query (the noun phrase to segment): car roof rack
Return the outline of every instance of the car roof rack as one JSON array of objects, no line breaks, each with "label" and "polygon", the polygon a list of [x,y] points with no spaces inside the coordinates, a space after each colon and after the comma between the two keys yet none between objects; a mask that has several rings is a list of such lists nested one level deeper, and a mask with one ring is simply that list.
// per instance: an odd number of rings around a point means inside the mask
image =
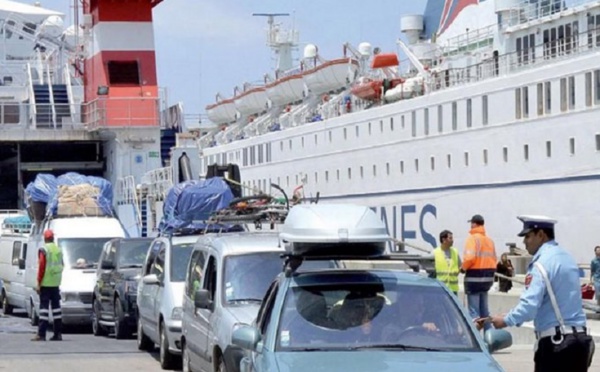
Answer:
[{"label": "car roof rack", "polygon": [[343,261],[374,261],[403,262],[414,272],[418,273],[423,269],[431,278],[435,272],[435,261],[433,255],[424,255],[405,253],[388,253],[380,255],[367,256],[361,255],[342,255],[338,254],[314,255],[309,256],[301,255],[297,255],[286,253],[281,256],[285,259],[284,266],[284,271],[286,278],[295,274],[304,261],[330,261],[334,260]]}]

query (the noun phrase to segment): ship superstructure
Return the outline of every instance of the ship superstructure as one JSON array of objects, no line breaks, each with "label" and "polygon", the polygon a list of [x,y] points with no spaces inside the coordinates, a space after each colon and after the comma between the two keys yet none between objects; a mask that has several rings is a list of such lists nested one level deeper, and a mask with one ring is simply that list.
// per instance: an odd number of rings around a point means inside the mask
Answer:
[{"label": "ship superstructure", "polygon": [[346,46],[345,79],[325,92],[312,89],[311,72],[319,64],[318,49],[307,47],[297,73],[283,74],[267,84],[283,85],[297,76],[303,82],[302,95],[289,93],[284,102],[269,97],[265,109],[250,116],[237,113],[199,141],[203,170],[210,164],[239,163],[246,190],[267,190],[272,182],[289,189],[302,185],[306,195],[320,193],[322,201],[344,201],[364,204],[378,209],[395,238],[422,246],[436,246],[439,231],[450,228],[459,239],[468,233],[467,219],[476,212],[485,215],[487,228],[498,246],[517,242],[518,215],[535,213],[556,216],[559,241],[574,251],[578,261],[587,261],[590,248],[597,244],[593,234],[600,221],[600,204],[596,202],[600,183],[600,127],[597,122],[600,105],[600,1],[510,0],[429,0],[424,14],[401,16],[401,30],[406,37],[397,44],[409,61],[409,69],[399,65],[397,54],[376,50],[365,42],[356,48]]}]

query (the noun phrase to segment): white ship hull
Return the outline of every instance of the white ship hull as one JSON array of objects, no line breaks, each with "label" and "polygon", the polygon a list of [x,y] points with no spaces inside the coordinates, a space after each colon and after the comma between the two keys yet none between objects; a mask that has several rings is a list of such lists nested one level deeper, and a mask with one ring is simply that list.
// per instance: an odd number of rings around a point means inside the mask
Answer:
[{"label": "white ship hull", "polygon": [[[543,214],[558,218],[557,241],[573,252],[578,262],[587,263],[598,240],[596,234],[600,221],[600,126],[597,121],[600,110],[600,81],[590,103],[586,96],[586,73],[600,73],[599,51],[593,51],[576,57],[492,79],[444,90],[360,112],[341,116],[203,150],[205,165],[224,155],[264,149],[270,160],[260,163],[240,160],[242,180],[248,185],[267,190],[271,182],[277,183],[289,192],[303,181],[306,196],[321,194],[321,202],[350,202],[386,209],[384,213],[393,235],[412,244],[433,247],[441,230],[450,228],[454,233],[457,247],[461,248],[468,232],[468,220],[475,212],[484,215],[489,233],[494,239],[499,252],[508,251],[504,244],[515,243],[520,247],[518,214]],[[561,80],[567,70],[578,88],[573,91],[573,106],[561,92]],[[516,102],[516,88],[528,87],[528,100]],[[550,83],[549,97],[537,97],[540,82],[543,93],[547,90],[546,82]],[[488,102],[484,114],[483,96]],[[427,109],[428,125],[423,122]],[[517,109],[522,117],[515,120]]]}]

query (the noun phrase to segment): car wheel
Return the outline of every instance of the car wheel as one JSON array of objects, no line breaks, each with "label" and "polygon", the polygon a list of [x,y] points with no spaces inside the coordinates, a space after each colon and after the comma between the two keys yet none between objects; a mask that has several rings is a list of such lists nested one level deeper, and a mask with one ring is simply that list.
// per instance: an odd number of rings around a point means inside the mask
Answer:
[{"label": "car wheel", "polygon": [[186,345],[185,341],[183,341],[182,344],[182,368],[183,372],[192,372],[191,363],[189,352],[189,350]]},{"label": "car wheel", "polygon": [[2,308],[4,315],[9,315],[13,313],[13,306],[8,303],[8,300],[5,292],[3,289],[2,294]]},{"label": "car wheel", "polygon": [[103,336],[107,334],[106,330],[103,327],[100,323],[100,304],[96,298],[93,303],[92,312],[92,331],[95,337],[96,336]]},{"label": "car wheel", "polygon": [[39,322],[39,317],[36,312],[35,307],[33,302],[31,300],[30,307],[31,310],[30,315],[30,321],[31,325],[35,327],[38,326]]},{"label": "car wheel", "polygon": [[114,315],[113,313],[114,318],[115,338],[118,339],[123,339],[131,337],[131,333],[125,322],[125,318],[122,303],[119,297],[116,297],[114,304]]},{"label": "car wheel", "polygon": [[174,367],[175,361],[174,355],[170,353],[169,348],[169,344],[165,329],[164,328],[164,323],[161,321],[159,330],[160,348],[160,360],[161,368],[166,370],[167,369],[171,369]]},{"label": "car wheel", "polygon": [[154,348],[154,342],[144,334],[143,328],[141,322],[138,315],[137,326],[137,345],[139,350],[146,351],[152,351]]}]

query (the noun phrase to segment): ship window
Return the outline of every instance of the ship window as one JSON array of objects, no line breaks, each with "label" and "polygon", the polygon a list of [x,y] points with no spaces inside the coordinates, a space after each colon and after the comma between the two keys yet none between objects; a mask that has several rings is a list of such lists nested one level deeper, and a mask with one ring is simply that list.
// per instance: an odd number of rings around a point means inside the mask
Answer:
[{"label": "ship window", "polygon": [[522,115],[521,108],[522,101],[521,103],[521,90],[522,89],[518,88],[516,89],[515,90],[515,115],[516,119],[521,119]]},{"label": "ship window", "polygon": [[[400,161],[400,171],[402,175],[404,172],[404,162],[402,161]],[[599,141],[598,139],[600,136],[600,135],[597,135],[597,142]]]},{"label": "ship window", "polygon": [[456,102],[452,102],[452,130],[457,130],[458,123],[457,112],[457,104]]},{"label": "ship window", "polygon": [[529,148],[528,144],[525,144],[523,148],[524,157],[525,161],[528,161],[529,159]]},{"label": "ship window", "polygon": [[575,137],[574,139],[573,137],[569,139],[569,144],[570,154],[573,155],[575,154]]},{"label": "ship window", "polygon": [[390,175],[390,165],[388,161],[386,164],[386,174],[389,175]]},{"label": "ship window", "polygon": [[507,147],[503,147],[503,158],[504,162],[508,162],[508,149]]},{"label": "ship window", "polygon": [[434,171],[435,169],[435,157],[433,156],[431,156],[430,161],[431,170]]},{"label": "ship window", "polygon": [[377,167],[374,163],[373,168],[373,176],[376,177],[377,175]]},{"label": "ship window", "polygon": [[529,110],[528,88],[529,87],[523,87],[522,90],[522,94],[523,102],[522,106],[523,112],[523,118],[528,118]]},{"label": "ship window", "polygon": [[554,58],[556,55],[556,46],[557,32],[556,28],[552,28],[550,34],[551,34],[550,41],[550,53],[552,58]]},{"label": "ship window", "polygon": [[425,135],[429,135],[429,110],[430,109],[426,108],[424,110],[424,129]]},{"label": "ship window", "polygon": [[488,123],[489,118],[488,113],[488,97],[487,95],[483,95],[482,98],[482,125],[487,125]]},{"label": "ship window", "polygon": [[336,171],[336,176],[338,182],[340,179],[340,171],[338,168]]},{"label": "ship window", "polygon": [[592,72],[587,72],[585,75],[585,103],[587,107],[591,106],[592,104],[592,94],[593,96],[592,87]]},{"label": "ship window", "polygon": [[331,143],[332,141],[332,133],[331,129],[328,133],[329,142]]},{"label": "ship window", "polygon": [[299,183],[298,175],[296,175],[295,178],[295,184],[298,185]]},{"label": "ship window", "polygon": [[352,176],[351,172],[351,168],[349,167],[347,170],[348,175],[348,179],[351,180]]},{"label": "ship window", "polygon": [[452,158],[451,154],[447,154],[447,168],[450,169],[451,169],[452,165]]},{"label": "ship window", "polygon": [[574,21],[572,24],[572,48],[573,50],[577,50],[578,46],[578,40],[579,34],[578,25],[578,21]]},{"label": "ship window", "polygon": [[526,36],[525,36],[521,39],[523,39],[522,46],[523,51],[522,52],[523,58],[523,63],[526,64],[528,63],[528,59],[529,43],[529,38]]},{"label": "ship window", "polygon": [[284,146],[283,141],[280,141],[280,151],[283,152],[284,148]]},{"label": "ship window", "polygon": [[571,75],[568,79],[569,95],[569,109],[571,110],[575,108],[575,102],[576,98],[575,93],[575,77]]},{"label": "ship window", "polygon": [[550,83],[549,81],[544,83],[545,87],[545,108],[546,114],[550,114],[551,113],[552,103],[552,98],[551,81]]},{"label": "ship window", "polygon": [[390,117],[390,130],[393,131],[394,131],[394,122],[393,117]]},{"label": "ship window", "polygon": [[560,108],[561,112],[563,112],[567,110],[567,82],[566,78],[561,78],[560,81]]},{"label": "ship window", "polygon": [[596,47],[600,46],[600,14],[598,14],[595,16],[596,32]]},{"label": "ship window", "polygon": [[557,38],[558,52],[560,55],[564,54],[565,43],[565,39],[564,26],[562,25],[561,24],[558,28],[558,36]]},{"label": "ship window", "polygon": [[412,137],[416,137],[417,133],[416,118],[416,113],[417,112],[413,111],[411,113],[411,123]]},{"label": "ship window", "polygon": [[277,185],[278,185],[282,184],[280,182],[280,177],[277,177]]},{"label": "ship window", "polygon": [[139,69],[137,61],[110,61],[107,64],[108,69],[109,81],[109,85],[140,85]]},{"label": "ship window", "polygon": [[2,124],[20,124],[20,108],[18,104],[4,103],[2,105]]},{"label": "ship window", "polygon": [[543,53],[544,59],[547,59],[549,55],[549,49],[550,35],[550,31],[547,29],[543,31]]},{"label": "ship window", "polygon": [[588,18],[588,28],[587,26],[588,34],[588,47],[591,48],[593,47],[594,37],[594,32],[595,26],[594,28],[595,19],[594,15],[589,15]]},{"label": "ship window", "polygon": [[380,132],[383,133],[383,120],[380,120]]},{"label": "ship window", "polygon": [[347,138],[347,128],[343,128],[343,132],[344,140],[348,139]]},{"label": "ship window", "polygon": [[418,174],[419,170],[419,159],[415,159],[414,161],[415,165],[415,170]]},{"label": "ship window", "polygon": [[325,171],[325,181],[328,182],[329,180],[329,172],[327,171]]},{"label": "ship window", "polygon": [[600,134],[596,134],[595,137],[596,147],[596,151],[600,151]]},{"label": "ship window", "polygon": [[359,126],[357,126],[359,125],[355,126],[355,132],[357,139],[359,136]]},{"label": "ship window", "polygon": [[483,161],[484,165],[487,165],[488,163],[488,151],[489,150],[485,149],[483,151]]},{"label": "ship window", "polygon": [[372,133],[372,125],[370,121],[368,124],[368,134],[371,135]]},{"label": "ship window", "polygon": [[551,141],[546,141],[546,154],[548,158],[551,157],[552,153]]},{"label": "ship window", "polygon": [[522,62],[523,57],[522,54],[522,38],[517,38],[516,41],[516,49],[518,64],[520,65]]},{"label": "ship window", "polygon": [[535,62],[535,34],[530,34],[529,36],[529,40],[530,56],[531,62]]},{"label": "ship window", "polygon": [[292,139],[290,139],[289,142],[289,148],[291,151],[292,147]]},{"label": "ship window", "polygon": [[569,23],[565,25],[565,47],[566,53],[570,53],[571,48],[572,32],[571,24]]},{"label": "ship window", "polygon": [[438,131],[439,133],[443,133],[443,107],[442,105],[438,105]]},{"label": "ship window", "polygon": [[537,87],[537,115],[541,117],[544,113],[544,99],[543,95],[544,91],[543,84],[538,82]]},{"label": "ship window", "polygon": [[301,138],[301,147],[304,148],[305,146],[305,140],[304,136],[302,137]]},{"label": "ship window", "polygon": [[467,168],[469,165],[469,152],[464,152],[464,163]]},{"label": "ship window", "polygon": [[405,117],[403,114],[401,117],[401,128],[404,129],[405,127]]},{"label": "ship window", "polygon": [[472,127],[472,99],[468,98],[466,102],[466,110],[467,122],[467,126],[468,128]]},{"label": "ship window", "polygon": [[360,166],[360,175],[361,179],[364,178],[364,167],[362,166]]},{"label": "ship window", "polygon": [[314,138],[315,145],[318,145],[318,135],[316,134],[315,133]]},{"label": "ship window", "polygon": [[286,176],[286,182],[288,188],[290,185],[289,176]]},{"label": "ship window", "polygon": [[600,104],[600,70],[595,70],[594,73],[594,84],[593,82],[594,88],[594,104],[596,105]]}]

